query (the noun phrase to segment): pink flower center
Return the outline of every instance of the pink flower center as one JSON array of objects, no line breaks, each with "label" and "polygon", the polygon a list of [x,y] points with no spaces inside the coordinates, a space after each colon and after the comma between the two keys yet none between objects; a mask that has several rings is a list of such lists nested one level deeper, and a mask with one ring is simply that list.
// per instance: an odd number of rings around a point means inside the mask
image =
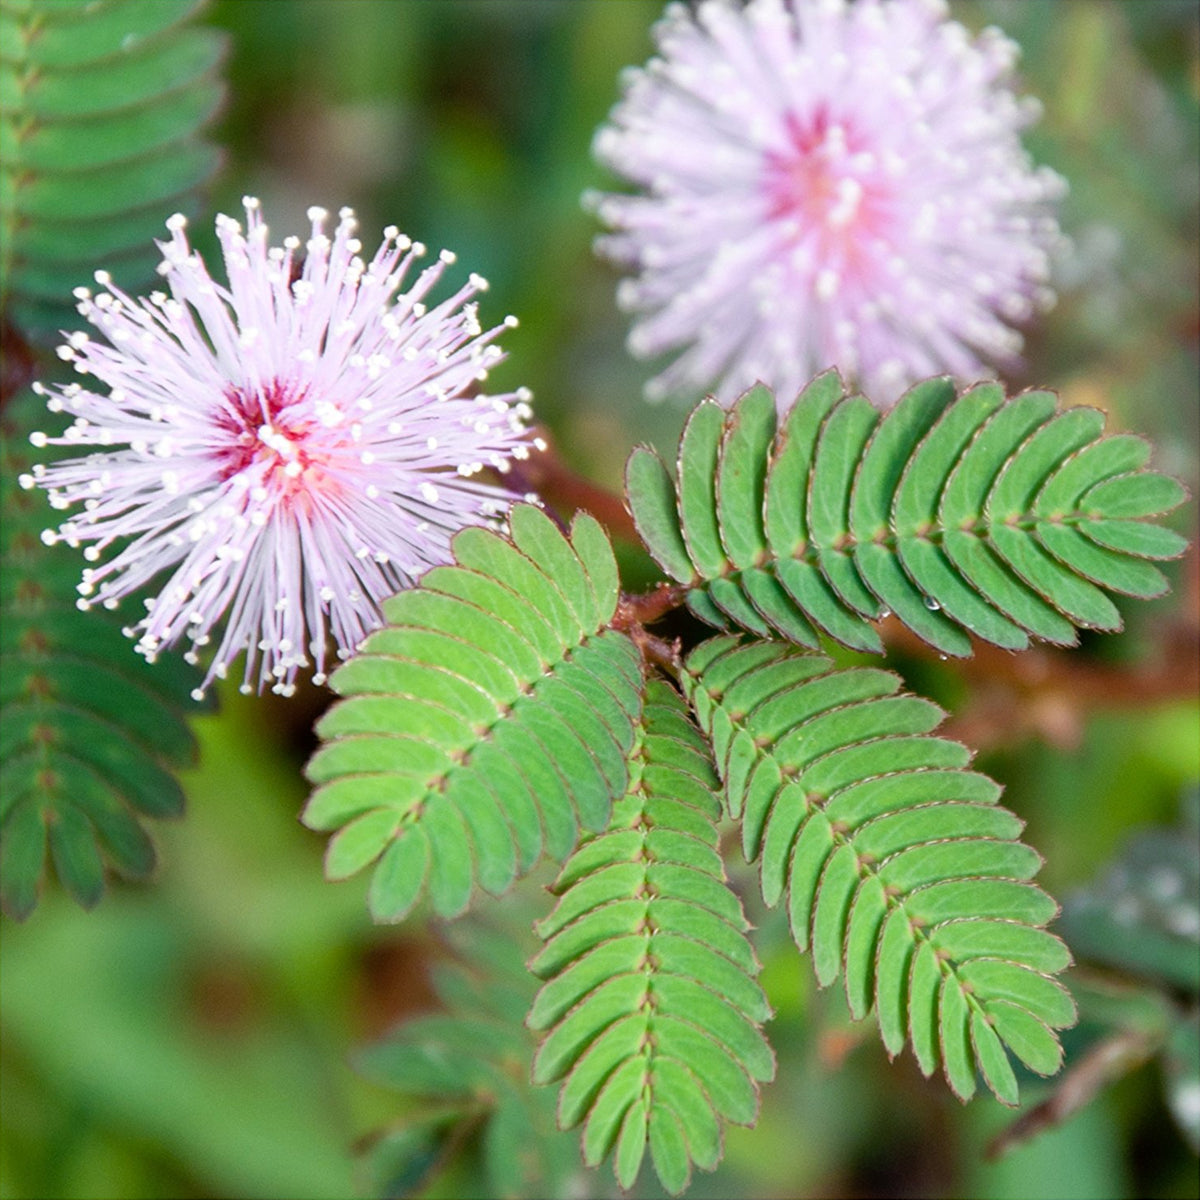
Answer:
[{"label": "pink flower center", "polygon": [[767,154],[763,182],[770,218],[795,225],[795,241],[815,239],[820,257],[847,266],[860,265],[865,241],[885,233],[889,222],[889,195],[878,179],[871,147],[851,123],[834,121],[824,103],[808,114],[789,113],[786,119],[787,149]]},{"label": "pink flower center", "polygon": [[318,427],[303,392],[297,393],[276,381],[261,390],[233,389],[226,393],[227,407],[216,416],[223,443],[217,450],[220,478],[224,480],[241,473],[248,473],[254,477],[256,485],[266,488],[274,499],[289,504],[302,502],[316,489],[327,489],[332,483],[327,469],[332,456],[315,435]]}]

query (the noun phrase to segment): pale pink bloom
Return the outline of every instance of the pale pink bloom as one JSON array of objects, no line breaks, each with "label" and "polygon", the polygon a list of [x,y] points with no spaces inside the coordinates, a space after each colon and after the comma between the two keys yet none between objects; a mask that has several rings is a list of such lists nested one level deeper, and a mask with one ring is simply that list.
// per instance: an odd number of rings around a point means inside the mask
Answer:
[{"label": "pale pink bloom", "polygon": [[1023,342],[1015,328],[1054,299],[1047,287],[1051,252],[1061,239],[1051,207],[1064,185],[1052,171],[1033,168],[1017,134],[1038,115],[1036,102],[1015,97],[1010,79],[1018,48],[994,28],[974,39],[933,0],[752,0],[744,9],[720,0],[704,0],[695,12],[674,4],[653,30],[660,55],[626,76],[624,95],[594,142],[599,160],[644,193],[590,197],[599,216],[614,232],[599,241],[600,251],[638,274],[619,287],[620,305],[637,315],[628,344],[639,358],[684,350],[647,388],[650,397],[711,386],[725,403],[761,378],[788,404],[808,378],[833,364],[857,379],[871,398],[888,405],[915,379],[946,371],[968,382],[985,373],[985,363],[1012,364]]},{"label": "pale pink bloom", "polygon": [[76,446],[87,454],[38,467],[20,482],[47,488],[54,508],[83,507],[43,540],[86,546],[83,557],[98,565],[84,570],[79,607],[108,606],[167,573],[144,617],[127,631],[148,658],[186,638],[188,659],[208,661],[205,687],[245,651],[244,691],[266,686],[290,695],[299,670],[312,664],[317,683],[325,679],[329,637],[345,658],[380,621],[379,602],[449,558],[449,538],[465,525],[498,521],[514,496],[474,477],[487,466],[502,472],[540,443],[527,435],[528,393],[476,394],[502,352],[492,341],[505,325],[483,331],[470,298],[487,287],[478,276],[432,308],[424,300],[454,256],[446,251],[402,292],[405,277],[425,249],[389,227],[373,260],[363,261],[352,211],[344,208],[331,240],[323,209],[310,209],[311,235],[271,248],[256,199],[246,198],[246,230],[226,215],[216,219],[229,286],[216,282],[187,240],[181,215],[170,219],[160,270],[168,290],[134,301],[98,272],[99,295],[78,289],[79,310],[104,338],[73,333],[59,352],[81,374],[107,385],[107,395],[80,384],[40,388],[50,408],[76,417],[62,438],[33,434],[33,443]]}]

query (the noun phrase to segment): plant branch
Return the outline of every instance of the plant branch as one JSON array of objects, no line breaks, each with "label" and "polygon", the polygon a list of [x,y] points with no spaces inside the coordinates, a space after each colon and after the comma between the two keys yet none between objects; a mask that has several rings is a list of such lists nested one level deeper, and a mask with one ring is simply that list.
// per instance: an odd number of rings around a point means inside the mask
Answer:
[{"label": "plant branch", "polygon": [[4,320],[1,335],[5,352],[0,359],[0,407],[6,405],[10,399],[30,384],[36,377],[38,369],[37,355],[17,329]]},{"label": "plant branch", "polygon": [[622,594],[613,621],[614,628],[629,629],[633,624],[651,625],[669,612],[683,604],[688,590],[685,585],[660,583],[652,591],[636,595]]},{"label": "plant branch", "polygon": [[1102,1088],[1129,1073],[1152,1057],[1157,1048],[1157,1039],[1146,1031],[1130,1029],[1122,1031],[1096,1044],[1065,1073],[1059,1086],[1047,1099],[1026,1112],[991,1141],[985,1152],[985,1157],[994,1160],[1030,1137],[1061,1124],[1095,1097]]},{"label": "plant branch", "polygon": [[644,626],[653,623],[683,603],[688,589],[683,585],[660,583],[652,591],[636,595],[622,594],[611,624],[613,628],[626,632],[636,644],[643,658],[662,667],[674,675],[681,669],[682,644],[679,638],[669,641],[648,632]]}]

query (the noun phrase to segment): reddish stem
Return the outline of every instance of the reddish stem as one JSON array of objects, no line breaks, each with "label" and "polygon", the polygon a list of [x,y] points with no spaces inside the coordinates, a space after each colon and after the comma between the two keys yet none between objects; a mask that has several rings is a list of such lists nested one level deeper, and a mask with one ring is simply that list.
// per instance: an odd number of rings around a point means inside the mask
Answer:
[{"label": "reddish stem", "polygon": [[635,625],[653,624],[668,612],[678,607],[684,602],[688,590],[684,585],[660,583],[652,591],[638,595],[622,595],[612,623],[615,628],[628,630]]},{"label": "reddish stem", "polygon": [[534,454],[520,466],[520,481],[550,504],[569,513],[579,510],[587,511],[606,527],[610,535],[635,543],[641,542],[635,526],[622,497],[579,476],[562,459],[547,432],[540,428],[535,432],[547,442],[547,450]]}]

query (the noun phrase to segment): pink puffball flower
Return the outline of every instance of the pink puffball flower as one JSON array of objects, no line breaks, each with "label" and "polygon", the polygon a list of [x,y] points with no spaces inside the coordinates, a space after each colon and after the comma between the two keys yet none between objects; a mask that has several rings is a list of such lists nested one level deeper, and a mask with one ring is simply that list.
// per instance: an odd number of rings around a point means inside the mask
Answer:
[{"label": "pink puffball flower", "polygon": [[782,406],[817,372],[836,365],[880,404],[892,404],[910,382],[944,372],[967,382],[986,374],[985,361],[1012,365],[1023,341],[1014,327],[1054,301],[1047,285],[1052,252],[1062,240],[1052,209],[1065,184],[1052,170],[1033,168],[1018,135],[1038,114],[1037,102],[1015,97],[1010,80],[1018,48],[994,28],[973,39],[938,0],[753,0],[742,8],[720,0],[704,0],[695,11],[673,3],[653,30],[660,55],[625,77],[624,95],[595,139],[596,158],[643,193],[592,195],[587,200],[612,232],[597,242],[602,254],[637,273],[619,286],[619,304],[636,315],[628,346],[638,358],[684,350],[646,389],[649,398],[711,386],[725,404],[759,379],[774,388]]},{"label": "pink puffball flower", "polygon": [[189,662],[210,657],[202,691],[245,651],[243,689],[292,694],[299,669],[313,665],[315,682],[325,680],[328,639],[345,658],[380,621],[379,602],[449,559],[450,537],[465,525],[498,522],[514,496],[476,477],[486,467],[502,473],[542,443],[527,434],[528,392],[484,396],[478,389],[503,353],[492,341],[514,318],[484,332],[471,298],[487,286],[478,275],[449,298],[428,308],[424,299],[455,256],[446,251],[400,291],[423,247],[389,228],[372,260],[363,260],[352,210],[343,209],[331,240],[325,231],[326,211],[310,208],[311,236],[271,247],[257,200],[245,199],[246,228],[224,214],[215,221],[229,286],[216,282],[187,241],[183,216],[170,218],[159,271],[168,289],[134,301],[98,271],[99,295],[78,288],[79,310],[103,337],[72,333],[58,352],[79,373],[107,385],[107,395],[77,383],[52,388],[36,385],[50,408],[75,417],[62,437],[32,434],[33,444],[74,446],[85,454],[36,467],[20,484],[46,488],[53,508],[83,507],[42,539],[84,547],[84,559],[101,564],[84,569],[78,606],[115,608],[120,599],[169,572],[142,619],[126,631],[148,659],[186,638]]}]

